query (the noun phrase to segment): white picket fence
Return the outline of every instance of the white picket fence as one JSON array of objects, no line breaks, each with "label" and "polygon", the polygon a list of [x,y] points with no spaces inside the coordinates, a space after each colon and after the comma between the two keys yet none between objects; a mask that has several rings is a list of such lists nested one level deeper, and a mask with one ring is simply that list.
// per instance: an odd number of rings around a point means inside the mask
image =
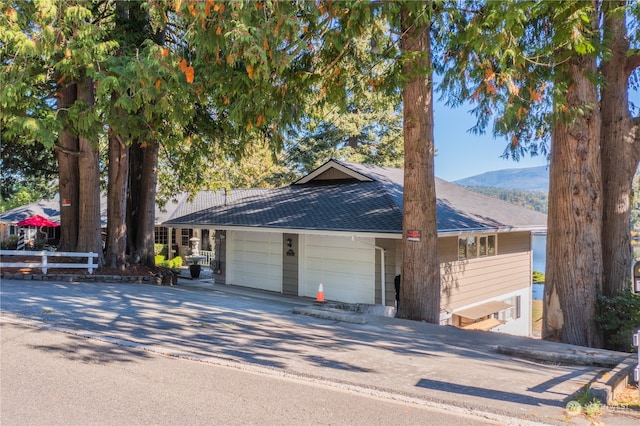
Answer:
[{"label": "white picket fence", "polygon": [[[43,251],[6,250],[0,250],[0,257],[11,256],[24,256],[41,257],[40,263],[32,262],[8,262],[0,261],[0,268],[10,267],[19,268],[41,268],[43,273],[47,275],[47,270],[51,268],[60,268],[87,269],[90,275],[98,266],[93,259],[98,257],[98,253],[88,252],[65,252]],[[49,257],[72,257],[87,258],[87,263],[49,263]]]}]

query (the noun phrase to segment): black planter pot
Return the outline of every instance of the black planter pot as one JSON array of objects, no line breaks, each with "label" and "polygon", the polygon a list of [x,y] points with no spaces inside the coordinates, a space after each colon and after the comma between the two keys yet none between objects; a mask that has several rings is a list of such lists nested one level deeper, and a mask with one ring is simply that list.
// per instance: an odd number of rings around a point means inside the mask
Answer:
[{"label": "black planter pot", "polygon": [[201,265],[197,264],[194,264],[189,266],[190,273],[192,278],[197,278],[200,276],[201,270]]}]

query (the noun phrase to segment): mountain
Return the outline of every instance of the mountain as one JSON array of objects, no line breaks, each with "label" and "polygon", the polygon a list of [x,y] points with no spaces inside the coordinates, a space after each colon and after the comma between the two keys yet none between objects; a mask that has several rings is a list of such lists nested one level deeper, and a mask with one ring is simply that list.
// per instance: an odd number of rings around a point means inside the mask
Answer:
[{"label": "mountain", "polygon": [[488,187],[506,189],[512,189],[528,191],[537,191],[548,192],[549,180],[549,172],[547,166],[540,166],[538,167],[511,169],[507,169],[488,172],[462,179],[452,182],[461,186],[476,187]]}]

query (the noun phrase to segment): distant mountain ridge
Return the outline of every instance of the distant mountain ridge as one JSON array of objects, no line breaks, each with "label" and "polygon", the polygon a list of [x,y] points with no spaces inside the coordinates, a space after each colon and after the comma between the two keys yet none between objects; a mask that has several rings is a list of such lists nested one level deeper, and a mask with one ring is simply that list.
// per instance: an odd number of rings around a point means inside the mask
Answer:
[{"label": "distant mountain ridge", "polygon": [[549,184],[549,171],[547,166],[513,169],[506,169],[487,172],[455,181],[453,183],[463,186],[472,187],[487,187],[528,191],[535,191],[548,192]]}]

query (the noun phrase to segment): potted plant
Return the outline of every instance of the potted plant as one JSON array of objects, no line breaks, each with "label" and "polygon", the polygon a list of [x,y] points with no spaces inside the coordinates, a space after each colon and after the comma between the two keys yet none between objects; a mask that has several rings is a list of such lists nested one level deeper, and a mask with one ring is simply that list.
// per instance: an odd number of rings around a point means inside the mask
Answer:
[{"label": "potted plant", "polygon": [[201,266],[199,263],[199,259],[195,258],[194,257],[193,262],[193,263],[189,265],[189,267],[190,273],[192,278],[199,278],[201,271]]}]

